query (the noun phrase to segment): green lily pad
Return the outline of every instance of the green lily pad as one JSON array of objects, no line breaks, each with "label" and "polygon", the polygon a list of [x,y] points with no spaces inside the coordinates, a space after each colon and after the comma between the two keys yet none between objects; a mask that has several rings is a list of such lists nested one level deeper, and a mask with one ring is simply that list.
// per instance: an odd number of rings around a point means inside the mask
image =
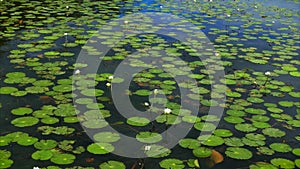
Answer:
[{"label": "green lily pad", "polygon": [[49,160],[53,155],[53,154],[51,150],[39,150],[35,152],[30,156],[35,160]]},{"label": "green lily pad", "polygon": [[0,94],[10,94],[18,91],[18,89],[14,87],[1,87],[0,90]]},{"label": "green lily pad", "polygon": [[221,137],[229,137],[233,135],[233,134],[230,130],[224,129],[217,129],[213,132],[214,134],[215,135]]},{"label": "green lily pad", "polygon": [[138,90],[132,93],[140,96],[149,96],[151,93],[151,91],[143,89],[139,89],[141,90]]},{"label": "green lily pad", "polygon": [[109,143],[94,143],[90,144],[87,148],[87,151],[93,154],[107,154],[113,151],[115,150],[113,149],[115,149],[113,145]]},{"label": "green lily pad", "polygon": [[235,125],[235,129],[236,129],[243,132],[248,132],[246,133],[250,132],[253,132],[257,130],[257,128],[251,124],[248,124],[245,123],[241,124],[237,124]]},{"label": "green lily pad", "polygon": [[193,149],[193,151],[194,156],[195,156],[199,158],[205,158],[211,156],[212,152],[211,149],[209,149],[205,147],[200,147]]},{"label": "green lily pad", "polygon": [[247,150],[249,149],[234,147],[228,147],[225,152],[226,155],[231,158],[241,160],[247,160],[251,158],[252,158],[253,155],[252,155],[251,151]]},{"label": "green lily pad", "polygon": [[271,145],[270,143],[270,148],[277,152],[283,152],[281,153],[289,152],[293,149],[287,144],[281,143],[272,143]]},{"label": "green lily pad", "polygon": [[12,161],[14,160],[6,159],[2,159],[1,157],[0,162],[0,167],[1,169],[10,168],[14,162]]},{"label": "green lily pad", "polygon": [[100,164],[99,168],[100,166],[100,169],[126,169],[126,165],[125,167],[124,163],[117,161],[110,160],[110,161],[105,162],[101,164]]},{"label": "green lily pad", "polygon": [[278,136],[278,138],[281,137],[285,136],[286,133],[285,132],[280,130],[281,129],[273,128],[267,128],[262,130],[263,134],[267,135],[268,136],[277,138]]},{"label": "green lily pad", "polygon": [[12,124],[17,127],[25,127],[32,126],[38,123],[39,121],[39,119],[38,118],[27,116],[29,117],[20,117],[15,119],[11,121],[11,125]]},{"label": "green lily pad", "polygon": [[223,144],[224,142],[223,138],[219,137],[220,136],[208,135],[202,135],[197,138],[200,142],[202,144],[208,146],[218,146]]},{"label": "green lily pad", "polygon": [[160,167],[166,169],[181,169],[185,168],[185,166],[181,160],[173,158],[169,158],[171,159],[165,159],[160,162],[159,163]]},{"label": "green lily pad", "polygon": [[38,141],[38,138],[28,136],[26,137],[20,138],[17,142],[18,144],[24,146],[28,146],[32,145]]},{"label": "green lily pad", "polygon": [[27,115],[32,113],[34,111],[30,108],[25,107],[22,107],[14,109],[11,111],[12,114],[17,115]]},{"label": "green lily pad", "polygon": [[149,124],[150,122],[151,121],[146,118],[140,117],[131,117],[127,119],[127,123],[130,125],[135,126],[145,126]]},{"label": "green lily pad", "polygon": [[158,145],[151,145],[151,149],[147,151],[146,150],[146,155],[149,157],[155,158],[159,158],[167,156],[171,153],[171,150],[168,149],[162,146]]},{"label": "green lily pad", "polygon": [[198,148],[196,147],[200,147],[200,144],[199,140],[194,139],[190,138],[184,138],[179,141],[179,145],[184,148],[193,149]]},{"label": "green lily pad", "polygon": [[119,134],[110,132],[99,132],[101,133],[97,133],[92,137],[96,140],[94,141],[101,142],[107,142],[107,143],[111,142],[115,142],[119,140],[120,138]]},{"label": "green lily pad", "polygon": [[65,153],[63,154],[57,154],[53,155],[51,159],[50,158],[51,162],[52,162],[59,165],[63,165],[72,164],[75,160],[76,158],[77,157],[71,154],[67,154]]},{"label": "green lily pad", "polygon": [[300,148],[297,148],[293,149],[292,153],[297,156],[300,156]]},{"label": "green lily pad", "polygon": [[57,146],[57,142],[54,140],[40,140],[40,141],[35,143],[34,146],[36,148],[42,150],[49,150],[55,148]]},{"label": "green lily pad", "polygon": [[259,153],[259,154],[268,155],[272,155],[276,152],[275,151],[267,147],[258,147],[257,149]]},{"label": "green lily pad", "polygon": [[244,146],[244,144],[240,138],[235,137],[231,137],[229,138],[224,138],[224,141],[227,146],[238,147]]},{"label": "green lily pad", "polygon": [[11,157],[11,152],[7,150],[0,150],[0,155],[1,159],[7,159]]},{"label": "green lily pad", "polygon": [[144,143],[154,143],[158,142],[162,140],[162,136],[158,133],[150,132],[139,132],[136,136],[137,140]]},{"label": "green lily pad", "polygon": [[287,159],[281,158],[275,158],[271,160],[271,163],[275,166],[285,169],[291,169],[295,168],[295,165],[293,161]]},{"label": "green lily pad", "polygon": [[276,169],[278,168],[273,165],[268,163],[262,162],[257,162],[257,163],[250,165],[250,169]]},{"label": "green lily pad", "polygon": [[13,139],[7,136],[0,136],[0,146],[5,146],[9,145],[12,140]]}]

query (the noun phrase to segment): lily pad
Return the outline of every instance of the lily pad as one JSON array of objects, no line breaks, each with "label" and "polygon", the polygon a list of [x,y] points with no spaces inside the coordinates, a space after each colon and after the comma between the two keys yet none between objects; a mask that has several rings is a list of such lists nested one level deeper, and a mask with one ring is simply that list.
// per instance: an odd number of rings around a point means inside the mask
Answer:
[{"label": "lily pad", "polygon": [[278,138],[281,137],[285,136],[286,133],[283,131],[279,129],[275,128],[267,128],[262,130],[263,134],[264,134],[268,136],[277,138],[278,136]]},{"label": "lily pad", "polygon": [[53,154],[51,150],[39,150],[35,152],[30,156],[35,160],[49,160],[53,155]]},{"label": "lily pad", "polygon": [[196,157],[201,158],[205,158],[209,157],[212,153],[212,150],[205,147],[200,147],[193,149],[193,153]]},{"label": "lily pad", "polygon": [[117,161],[110,160],[110,161],[105,162],[101,164],[100,164],[99,168],[100,166],[100,169],[126,169],[126,165],[125,167],[124,163]]},{"label": "lily pad", "polygon": [[54,156],[50,159],[51,161],[52,162],[59,165],[63,165],[72,164],[76,158],[74,155],[70,154],[69,154],[63,153],[65,154],[58,154],[52,155]]},{"label": "lily pad", "polygon": [[220,136],[208,135],[202,135],[197,138],[200,142],[202,144],[208,146],[218,146],[223,144],[224,142],[223,138],[219,137]]},{"label": "lily pad", "polygon": [[184,138],[179,141],[179,145],[184,148],[193,149],[198,148],[196,147],[200,147],[200,144],[199,140],[194,139],[190,138]]},{"label": "lily pad", "polygon": [[161,168],[168,169],[181,169],[185,168],[185,166],[181,160],[173,158],[169,158],[171,159],[166,159],[161,161],[159,164]]},{"label": "lily pad", "polygon": [[271,163],[275,166],[285,169],[291,169],[295,168],[295,165],[293,161],[283,158],[275,158],[271,160]]},{"label": "lily pad", "polygon": [[32,113],[34,111],[30,108],[25,107],[22,107],[14,109],[11,111],[12,114],[17,115],[27,115]]},{"label": "lily pad", "polygon": [[38,123],[39,121],[39,119],[38,118],[27,116],[29,117],[20,117],[15,119],[11,121],[11,125],[12,124],[17,127],[25,127],[32,126]]},{"label": "lily pad", "polygon": [[96,140],[94,141],[101,142],[107,142],[107,143],[111,142],[115,142],[119,140],[120,138],[119,134],[118,133],[106,132],[99,132],[101,133],[97,133],[92,137]]},{"label": "lily pad", "polygon": [[113,151],[115,150],[113,149],[115,149],[113,145],[109,143],[94,143],[90,144],[87,148],[87,151],[93,154],[107,154]]},{"label": "lily pad", "polygon": [[251,158],[252,158],[253,155],[252,155],[251,151],[247,150],[249,149],[234,147],[228,147],[225,152],[226,155],[231,158],[241,160],[247,160]]},{"label": "lily pad", "polygon": [[150,122],[150,120],[146,118],[140,117],[131,117],[127,119],[127,123],[130,125],[135,126],[145,126],[149,124]]},{"label": "lily pad", "polygon": [[274,150],[275,151],[285,153],[285,152],[289,152],[293,149],[287,144],[281,143],[272,143],[271,145],[270,143],[270,148]]},{"label": "lily pad", "polygon": [[57,146],[57,142],[54,140],[40,140],[40,141],[35,143],[34,146],[36,148],[42,150],[49,150],[55,148]]},{"label": "lily pad", "polygon": [[158,142],[162,140],[162,136],[158,133],[150,132],[139,132],[136,136],[137,140],[144,143],[154,143]]}]

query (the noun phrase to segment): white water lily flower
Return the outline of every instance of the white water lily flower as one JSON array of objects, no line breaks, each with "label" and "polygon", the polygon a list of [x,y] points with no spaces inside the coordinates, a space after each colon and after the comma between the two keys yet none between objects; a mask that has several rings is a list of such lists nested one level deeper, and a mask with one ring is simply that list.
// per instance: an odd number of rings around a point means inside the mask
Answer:
[{"label": "white water lily flower", "polygon": [[69,7],[70,6],[66,6],[67,10]]},{"label": "white water lily flower", "polygon": [[33,167],[33,169],[41,169],[38,167]]},{"label": "white water lily flower", "polygon": [[272,21],[273,25],[275,22],[276,21]]},{"label": "white water lily flower", "polygon": [[272,74],[268,71],[266,72],[265,73],[266,76],[268,76]]},{"label": "white water lily flower", "polygon": [[144,104],[145,106],[149,106],[151,105],[147,102],[145,102]]},{"label": "white water lily flower", "polygon": [[125,19],[124,24],[128,24],[128,21],[126,20]]},{"label": "white water lily flower", "polygon": [[106,83],[106,86],[109,87],[111,86],[111,83]]},{"label": "white water lily flower", "polygon": [[164,111],[165,114],[170,114],[171,113],[171,109],[167,108],[165,108]]},{"label": "white water lily flower", "polygon": [[257,8],[257,6],[253,6],[256,8]]},{"label": "white water lily flower", "polygon": [[151,148],[151,146],[145,146],[144,150],[145,148],[145,151],[149,151]]},{"label": "white water lily flower", "polygon": [[76,75],[80,74],[80,70],[78,69],[73,73]]},{"label": "white water lily flower", "polygon": [[109,76],[108,79],[111,80],[115,77],[112,76]]},{"label": "white water lily flower", "polygon": [[65,36],[69,35],[67,34],[69,33],[64,33]]},{"label": "white water lily flower", "polygon": [[232,15],[228,14],[227,17],[230,17]]}]

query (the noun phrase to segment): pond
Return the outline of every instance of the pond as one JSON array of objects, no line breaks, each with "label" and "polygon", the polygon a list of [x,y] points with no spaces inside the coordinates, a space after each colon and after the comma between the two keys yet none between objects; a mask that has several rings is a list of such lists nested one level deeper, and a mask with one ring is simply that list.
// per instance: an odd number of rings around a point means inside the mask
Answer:
[{"label": "pond", "polygon": [[0,0],[0,7],[0,80],[0,168],[25,169],[92,169],[96,168],[105,169],[182,169],[186,168],[223,169],[255,169],[300,168],[300,63],[299,58],[300,28],[300,2],[296,0],[231,0],[127,0],[123,1],[67,0],[60,1]]}]

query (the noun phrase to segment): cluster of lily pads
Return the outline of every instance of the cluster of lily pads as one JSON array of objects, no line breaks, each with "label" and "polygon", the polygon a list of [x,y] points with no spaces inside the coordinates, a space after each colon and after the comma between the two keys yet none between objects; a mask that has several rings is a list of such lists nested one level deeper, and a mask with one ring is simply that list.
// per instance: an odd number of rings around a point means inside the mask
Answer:
[{"label": "cluster of lily pads", "polygon": [[[0,168],[12,168],[20,161],[12,161],[19,154],[12,146],[22,146],[22,150],[30,152],[29,147],[34,149],[26,159],[31,158],[31,168],[41,161],[47,162],[39,167],[48,169],[71,168],[135,168],[142,167],[174,169],[188,168],[239,167],[254,169],[300,168],[300,136],[297,132],[300,126],[299,51],[299,11],[252,1],[174,1],[154,1],[151,5],[141,0],[85,1],[68,0],[63,3],[47,0],[42,2],[25,0],[2,0],[0,4],[0,34],[1,44],[10,50],[0,55],[2,60],[6,60],[9,65],[7,70],[0,70],[1,76],[0,90],[1,100],[0,106],[1,114],[6,113],[12,117],[8,131],[0,131]],[[189,47],[176,40],[153,34],[145,34],[127,38],[115,45],[104,58],[103,68],[95,74],[79,75],[72,75],[75,70],[85,69],[88,65],[84,63],[74,63],[81,48],[90,55],[97,57],[101,52],[92,46],[84,45],[91,36],[108,21],[124,15],[141,11],[150,11],[168,13],[184,17],[207,35],[214,45],[216,52],[208,51],[203,55],[211,56],[205,60],[197,60],[198,53]],[[122,93],[128,95],[137,109],[150,110],[156,118],[152,123],[148,118],[135,116],[127,119],[119,117],[111,97],[111,85],[124,83],[123,77],[116,77],[112,74],[117,65],[135,50],[139,52],[126,63],[131,67],[148,68],[134,75],[129,89]],[[145,145],[142,149],[150,159],[128,159],[114,156],[115,144],[120,142],[120,134],[106,131],[108,124],[132,136]],[[188,136],[180,140],[177,147],[169,149],[159,144],[164,136],[160,133],[171,125],[177,125],[182,123],[193,123],[193,128]],[[200,102],[199,115],[193,116],[190,109],[181,109],[179,87],[186,88],[192,92],[186,97]],[[210,73],[218,70],[218,65],[224,66],[226,75],[220,84],[211,84]],[[142,57],[160,58],[163,65],[172,75],[164,70],[155,68],[141,61]],[[124,36],[123,32],[114,35],[108,30],[96,35],[108,45],[114,44],[114,37]],[[206,115],[210,106],[222,106],[226,109],[218,127],[215,122],[220,121],[216,115]],[[188,82],[175,83],[173,76],[187,76],[196,80],[199,87],[197,92]],[[5,98],[12,98],[18,100],[30,98],[26,103],[21,101],[18,107],[5,102]],[[135,25],[131,26],[129,20],[122,25],[127,29],[145,29]],[[93,141],[84,134],[84,129],[94,130]],[[151,18],[144,18],[143,25],[151,29]],[[221,105],[216,100],[225,98],[223,91],[226,91],[226,102]],[[299,6],[299,1],[287,1],[290,5]],[[73,105],[73,97],[76,104],[84,108],[83,112]],[[194,74],[189,74],[185,64],[192,70]],[[153,105],[164,106],[168,111],[159,108]],[[77,162],[82,157],[86,158],[83,163]],[[222,62],[217,62],[214,57],[222,58]],[[212,69],[206,70],[205,65],[211,65]],[[170,32],[168,36],[172,37],[174,33]],[[199,136],[200,131],[205,133]],[[81,92],[75,93],[75,89]]]}]

